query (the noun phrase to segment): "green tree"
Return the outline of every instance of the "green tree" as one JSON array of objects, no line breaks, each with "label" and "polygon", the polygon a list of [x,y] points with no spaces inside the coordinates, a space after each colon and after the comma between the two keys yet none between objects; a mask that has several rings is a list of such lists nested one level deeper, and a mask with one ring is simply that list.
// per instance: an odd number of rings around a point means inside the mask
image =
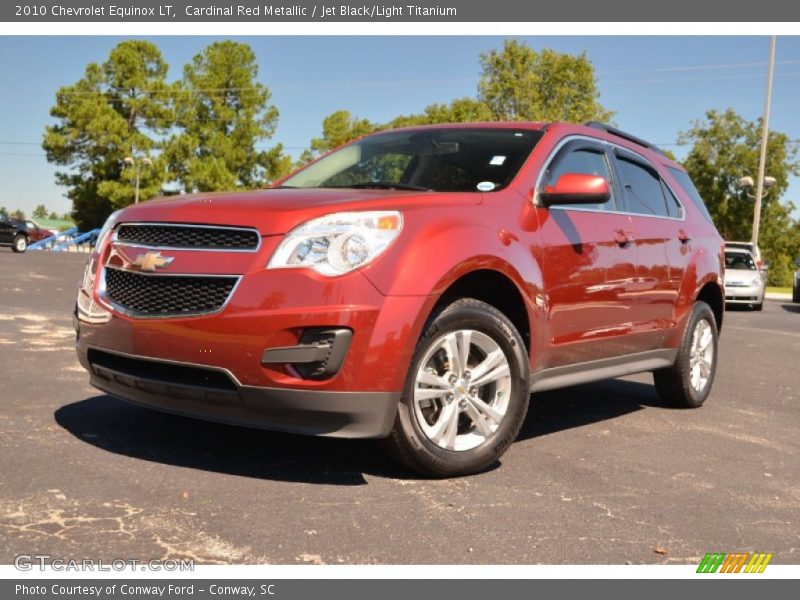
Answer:
[{"label": "green tree", "polygon": [[[747,240],[751,239],[754,203],[752,190],[742,189],[737,183],[742,176],[757,177],[759,160],[761,129],[761,121],[748,121],[729,108],[726,112],[709,110],[703,119],[694,122],[691,129],[680,134],[678,143],[689,143],[693,146],[683,163],[706,204],[721,235],[728,240]],[[797,222],[791,217],[794,205],[780,202],[789,185],[789,177],[800,174],[797,145],[784,133],[771,130],[768,139],[765,175],[775,177],[776,183],[762,199],[761,229],[759,242],[764,258],[772,262],[768,281],[773,285],[786,285],[790,283],[791,264],[794,257],[800,255],[800,235]]]},{"label": "green tree", "polygon": [[291,168],[291,159],[284,155],[281,144],[265,151],[258,148],[258,143],[271,138],[275,131],[279,114],[277,108],[269,103],[271,94],[267,87],[257,82],[258,67],[254,53],[248,45],[231,41],[214,42],[193,58],[191,63],[185,66],[182,80],[176,85],[177,125],[180,131],[170,141],[168,153],[170,170],[186,192],[225,190],[239,188],[256,188],[286,173]]},{"label": "green tree", "polygon": [[8,218],[8,211],[7,207],[4,206],[0,206],[0,216]]},{"label": "green tree", "polygon": [[425,107],[422,113],[398,116],[385,125],[354,117],[346,110],[336,111],[324,119],[322,137],[313,139],[310,148],[303,153],[300,160],[302,164],[327,151],[362,135],[384,129],[432,124],[516,120],[581,122],[589,120],[607,121],[614,115],[599,103],[599,94],[593,66],[584,53],[575,56],[546,49],[539,53],[517,40],[506,40],[502,50],[493,50],[480,56],[482,71],[476,98],[466,97],[456,99],[448,103],[436,103]]},{"label": "green tree", "polygon": [[150,156],[154,166],[143,170],[140,185],[140,198],[147,199],[159,194],[165,179],[164,161],[157,153],[164,135],[172,127],[171,91],[166,79],[168,67],[157,47],[149,42],[130,40],[117,45],[103,64],[89,63],[83,77],[73,85],[60,88],[56,95],[56,103],[49,112],[58,122],[46,128],[43,145],[49,161],[63,168],[56,173],[56,182],[67,188],[67,196],[73,203],[73,216],[81,230],[100,226],[111,211],[132,204],[134,197],[134,169],[125,169],[125,156]]},{"label": "green tree", "polygon": [[506,40],[502,50],[492,50],[480,55],[482,74],[478,88],[478,99],[487,105],[494,120],[520,120],[581,122],[589,120],[608,121],[614,114],[599,103],[599,94],[593,66],[585,52],[575,56],[546,49],[538,52],[518,40]]},{"label": "green tree", "polygon": [[388,125],[393,128],[442,123],[457,123],[490,121],[495,119],[487,104],[475,99],[465,97],[453,100],[449,103],[438,103],[427,106],[420,114],[397,117]]},{"label": "green tree", "polygon": [[47,207],[43,204],[38,204],[35,208],[32,214],[33,218],[46,218],[47,214]]},{"label": "green tree", "polygon": [[51,211],[47,217],[48,219],[53,220],[57,220],[59,219],[59,215],[54,211]]},{"label": "green tree", "polygon": [[12,212],[10,216],[16,219],[22,220],[26,219],[26,214],[23,210],[19,209],[16,209],[16,210]]}]

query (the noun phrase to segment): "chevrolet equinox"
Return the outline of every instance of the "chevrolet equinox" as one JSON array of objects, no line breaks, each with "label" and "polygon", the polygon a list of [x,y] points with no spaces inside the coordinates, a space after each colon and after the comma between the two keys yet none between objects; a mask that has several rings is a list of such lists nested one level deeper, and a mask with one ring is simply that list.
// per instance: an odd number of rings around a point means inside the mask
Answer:
[{"label": "chevrolet equinox", "polygon": [[379,438],[408,467],[435,477],[474,473],[496,462],[517,436],[527,412],[531,393],[640,372],[653,372],[656,391],[667,406],[700,407],[710,393],[717,365],[717,342],[724,311],[723,243],[686,171],[649,143],[609,126],[513,122],[431,126],[387,131],[362,138],[337,149],[264,190],[178,196],[136,204],[112,215],[103,228],[80,285],[75,315],[77,354],[96,387],[116,397],[178,415],[296,433],[356,438]]}]

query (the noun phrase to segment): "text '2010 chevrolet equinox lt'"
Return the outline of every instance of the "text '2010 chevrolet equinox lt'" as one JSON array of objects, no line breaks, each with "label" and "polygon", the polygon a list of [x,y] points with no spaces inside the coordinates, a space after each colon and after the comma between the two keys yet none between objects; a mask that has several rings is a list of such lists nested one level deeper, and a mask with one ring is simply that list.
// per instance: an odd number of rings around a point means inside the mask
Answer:
[{"label": "text '2010 chevrolet equinox lt'", "polygon": [[646,142],[602,124],[487,123],[432,126],[389,131],[356,139],[265,190],[179,196],[133,205],[111,216],[102,231],[80,287],[76,309],[77,353],[94,386],[116,397],[171,413],[289,432],[355,438],[382,438],[396,457],[412,468],[437,477],[473,473],[494,464],[516,437],[526,416],[530,393],[651,370],[659,396],[670,406],[699,407],[710,394],[717,363],[717,342],[724,311],[723,243],[685,170]]}]

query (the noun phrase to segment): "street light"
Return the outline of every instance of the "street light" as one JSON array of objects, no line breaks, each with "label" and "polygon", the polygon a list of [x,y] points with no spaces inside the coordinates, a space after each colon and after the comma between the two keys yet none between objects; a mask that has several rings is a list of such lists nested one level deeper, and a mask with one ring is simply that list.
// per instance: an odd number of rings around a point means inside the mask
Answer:
[{"label": "street light", "polygon": [[[751,190],[755,188],[758,189],[755,182],[754,178],[750,176],[745,176],[737,179],[737,185],[745,191]],[[770,189],[774,187],[776,183],[776,178],[769,176],[765,176],[763,179],[763,183],[761,191],[761,196],[762,198],[766,196]],[[757,199],[757,195],[748,192],[747,194],[750,199]]]},{"label": "street light", "polygon": [[124,158],[124,162],[127,167],[136,167],[135,178],[135,198],[134,202],[138,204],[139,198],[140,181],[141,169],[142,166],[149,167],[153,164],[151,159],[147,157],[143,157],[137,160],[130,156]]}]

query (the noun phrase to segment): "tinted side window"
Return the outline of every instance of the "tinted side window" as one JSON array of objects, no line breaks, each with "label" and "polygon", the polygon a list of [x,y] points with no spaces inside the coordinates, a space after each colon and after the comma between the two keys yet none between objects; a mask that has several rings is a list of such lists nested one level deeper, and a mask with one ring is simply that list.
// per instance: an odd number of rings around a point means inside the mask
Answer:
[{"label": "tinted side window", "polygon": [[678,182],[681,187],[684,191],[691,199],[709,223],[713,224],[713,220],[699,193],[687,173],[679,169],[668,167],[669,171]]},{"label": "tinted side window", "polygon": [[648,169],[637,163],[621,157],[617,160],[624,191],[627,210],[633,213],[658,216],[669,216],[662,188],[660,179]]},{"label": "tinted side window", "polygon": [[668,216],[675,218],[681,218],[683,210],[680,203],[667,185],[663,180],[661,180],[662,190],[666,201]]},{"label": "tinted side window", "polygon": [[577,208],[612,211],[616,210],[611,174],[607,158],[604,152],[600,150],[579,149],[568,153],[549,169],[548,183],[552,185],[557,181],[560,176],[566,173],[573,173],[595,175],[604,177],[609,183],[611,197],[606,203],[594,204],[559,205],[565,208]]}]

